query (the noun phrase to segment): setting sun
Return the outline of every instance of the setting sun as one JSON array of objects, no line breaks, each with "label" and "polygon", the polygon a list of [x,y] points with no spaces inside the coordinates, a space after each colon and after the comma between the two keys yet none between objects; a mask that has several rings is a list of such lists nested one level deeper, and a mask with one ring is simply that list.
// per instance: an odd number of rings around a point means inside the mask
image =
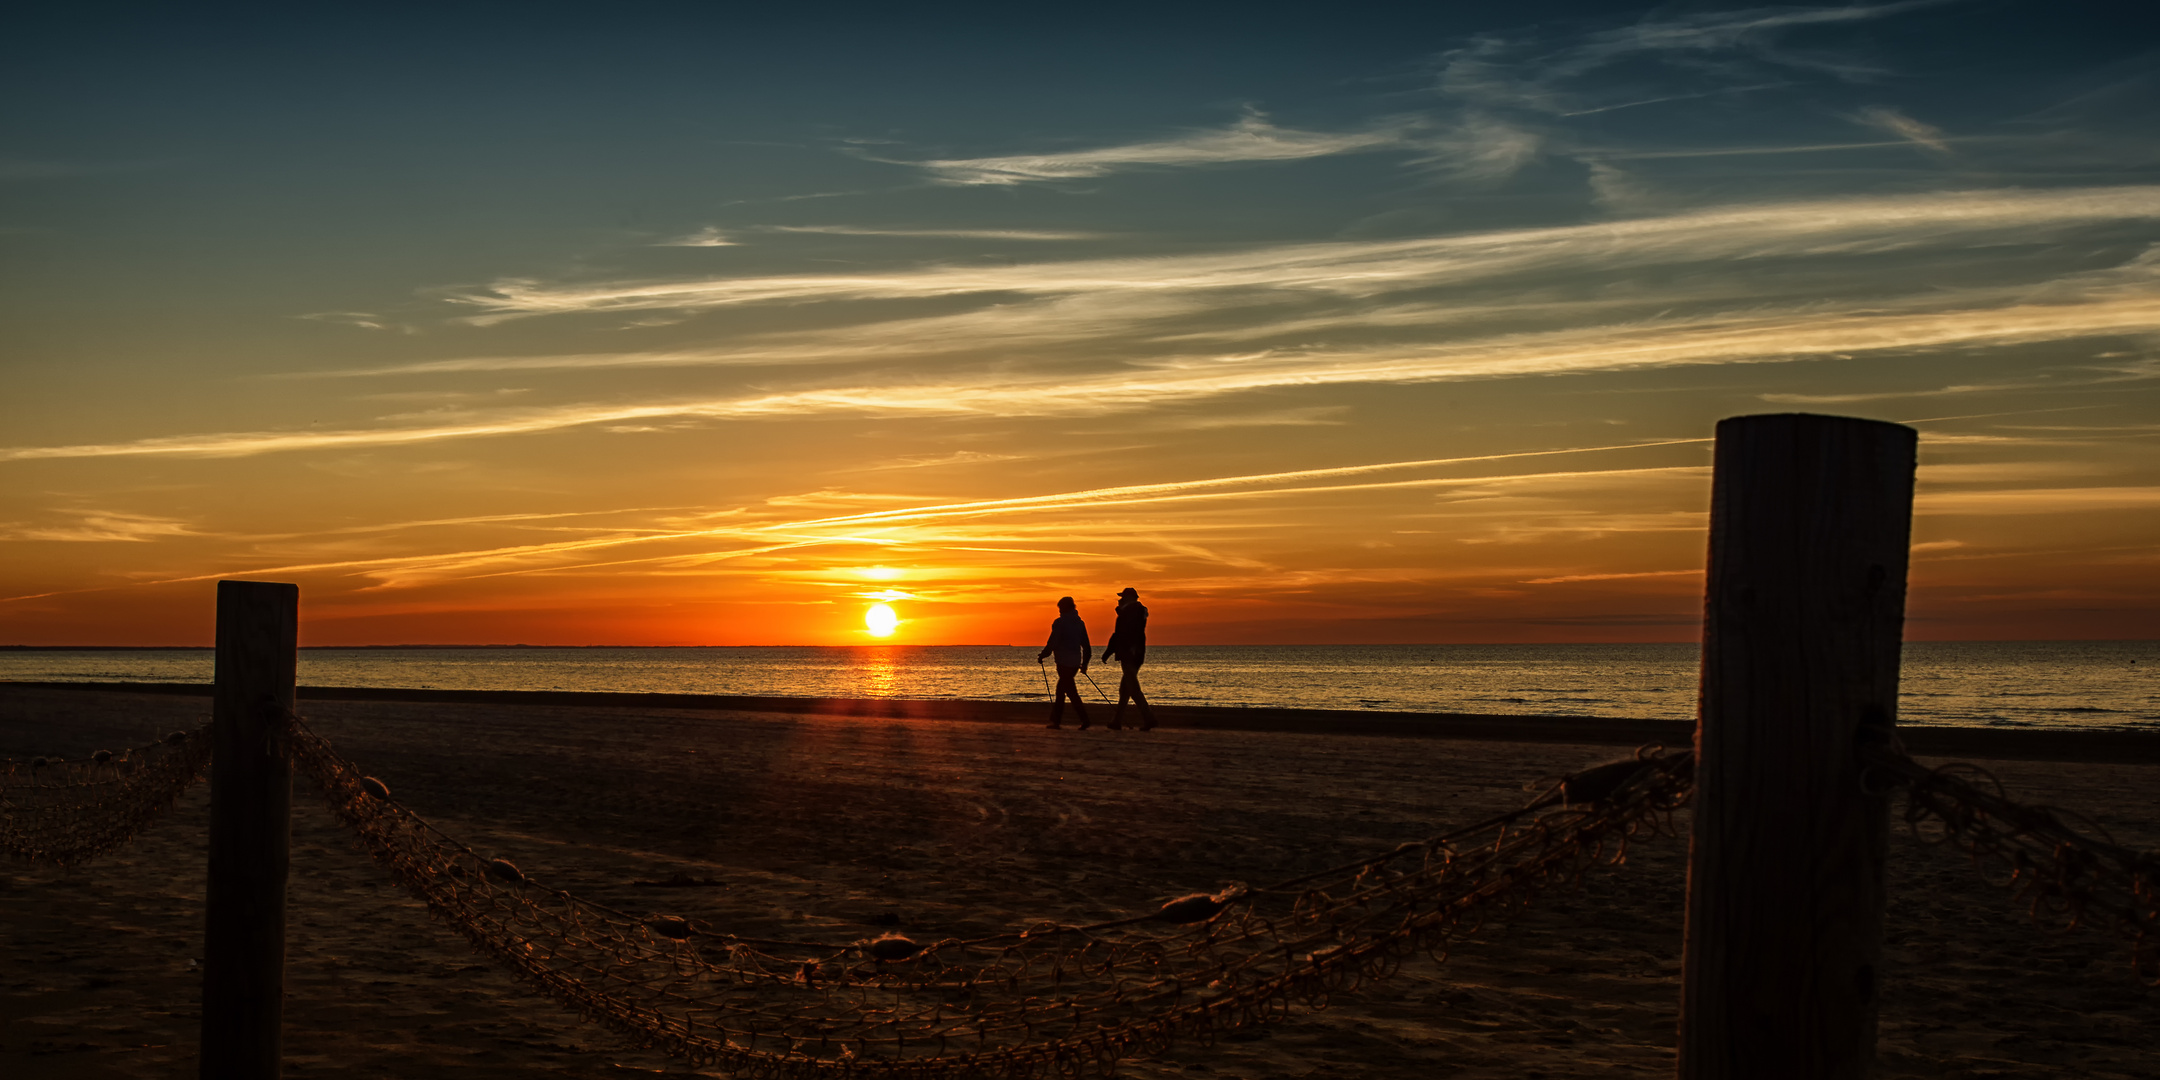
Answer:
[{"label": "setting sun", "polygon": [[889,605],[880,603],[869,608],[865,615],[866,630],[872,635],[878,637],[890,636],[896,628],[900,620],[895,612]]}]

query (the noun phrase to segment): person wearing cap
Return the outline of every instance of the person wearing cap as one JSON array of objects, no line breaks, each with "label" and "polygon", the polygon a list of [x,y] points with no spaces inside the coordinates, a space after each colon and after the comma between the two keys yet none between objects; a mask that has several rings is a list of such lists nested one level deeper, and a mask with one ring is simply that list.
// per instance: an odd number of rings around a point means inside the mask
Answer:
[{"label": "person wearing cap", "polygon": [[1081,731],[1090,727],[1083,699],[1078,693],[1074,680],[1077,674],[1086,671],[1092,647],[1084,623],[1078,614],[1073,597],[1067,596],[1056,601],[1060,614],[1051,627],[1049,637],[1038,657],[1038,662],[1054,655],[1058,676],[1050,721],[1045,727],[1060,728],[1064,704],[1069,697],[1079,717]]},{"label": "person wearing cap", "polygon": [[1122,716],[1128,700],[1137,703],[1141,718],[1140,731],[1151,730],[1155,725],[1155,718],[1138,681],[1138,673],[1145,660],[1145,633],[1148,611],[1141,603],[1136,589],[1127,586],[1119,595],[1115,626],[1102,657],[1105,663],[1116,657],[1124,671],[1119,687],[1119,700],[1109,727],[1114,730],[1122,728]]}]

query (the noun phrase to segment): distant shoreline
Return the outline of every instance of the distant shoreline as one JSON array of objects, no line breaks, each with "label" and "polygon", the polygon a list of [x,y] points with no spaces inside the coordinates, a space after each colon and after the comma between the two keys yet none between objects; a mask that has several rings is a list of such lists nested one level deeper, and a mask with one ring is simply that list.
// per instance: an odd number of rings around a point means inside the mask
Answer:
[{"label": "distant shoreline", "polygon": [[[1500,714],[1394,712],[1226,706],[1156,706],[1161,728],[1339,736],[1378,736],[1614,746],[1691,746],[1695,727],[1693,720]],[[952,699],[782,697],[644,692],[529,690],[473,690],[299,686],[299,701],[393,701],[531,708],[633,708],[826,716],[848,719],[959,721],[1033,725],[1041,723],[1047,702]],[[1927,726],[1900,726],[1899,733],[1909,752],[1917,756],[2160,765],[2160,732]],[[210,683],[52,682],[0,680],[0,693],[21,690],[211,697]]]}]

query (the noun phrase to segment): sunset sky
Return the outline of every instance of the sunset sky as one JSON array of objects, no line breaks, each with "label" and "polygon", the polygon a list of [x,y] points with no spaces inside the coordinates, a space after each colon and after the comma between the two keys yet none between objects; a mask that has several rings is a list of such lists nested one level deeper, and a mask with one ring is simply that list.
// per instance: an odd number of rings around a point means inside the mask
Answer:
[{"label": "sunset sky", "polygon": [[1065,594],[1106,634],[1117,589],[1141,590],[1159,643],[1689,641],[1698,633],[1712,425],[1729,415],[1804,410],[1909,422],[1922,432],[1911,639],[2160,638],[2160,38],[2134,5],[1929,0],[1848,7],[1525,3],[1096,8],[829,6],[747,17],[737,5],[183,10],[17,15],[0,50],[0,644],[207,644],[218,577],[299,582],[303,643],[865,644],[865,611],[882,601],[900,616],[894,643],[1035,643]]}]

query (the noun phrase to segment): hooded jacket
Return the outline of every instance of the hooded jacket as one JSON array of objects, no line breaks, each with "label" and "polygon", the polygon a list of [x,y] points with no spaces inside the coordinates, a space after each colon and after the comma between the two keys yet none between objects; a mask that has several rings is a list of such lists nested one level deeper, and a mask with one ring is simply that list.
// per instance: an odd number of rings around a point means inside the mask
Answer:
[{"label": "hooded jacket", "polygon": [[1086,627],[1079,615],[1075,612],[1062,614],[1053,622],[1043,654],[1054,654],[1056,664],[1062,668],[1087,669],[1091,646]]}]

